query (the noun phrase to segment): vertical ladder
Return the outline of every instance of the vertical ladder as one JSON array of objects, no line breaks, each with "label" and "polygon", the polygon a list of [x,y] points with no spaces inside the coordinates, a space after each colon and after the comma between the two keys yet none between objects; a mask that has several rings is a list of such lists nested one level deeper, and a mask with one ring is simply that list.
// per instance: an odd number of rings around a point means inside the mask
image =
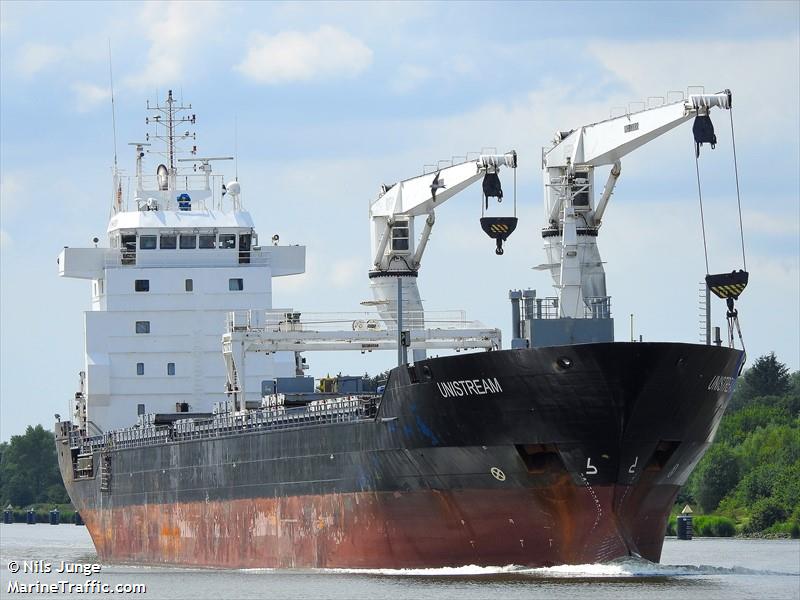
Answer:
[{"label": "vertical ladder", "polygon": [[107,452],[103,452],[101,455],[100,474],[101,478],[100,485],[101,492],[109,492],[111,489],[111,480],[112,476],[111,467],[111,455]]},{"label": "vertical ladder", "polygon": [[707,345],[711,345],[711,315],[710,290],[708,286],[705,282],[701,282],[698,294],[699,322],[698,321],[699,331],[699,341]]}]

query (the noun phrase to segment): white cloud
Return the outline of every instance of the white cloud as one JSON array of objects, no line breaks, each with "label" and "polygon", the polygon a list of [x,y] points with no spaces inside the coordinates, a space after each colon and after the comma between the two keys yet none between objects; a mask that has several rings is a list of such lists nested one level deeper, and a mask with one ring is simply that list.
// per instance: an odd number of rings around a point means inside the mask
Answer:
[{"label": "white cloud", "polygon": [[110,98],[110,89],[105,86],[99,86],[94,84],[81,82],[76,82],[71,86],[75,96],[77,111],[82,112],[89,111],[99,104],[104,102]]},{"label": "white cloud", "polygon": [[273,84],[297,81],[307,81],[314,78],[353,77],[368,67],[372,61],[373,52],[363,42],[344,31],[325,24],[315,31],[308,33],[293,31],[286,31],[273,35],[255,34],[241,63],[234,68],[248,78],[259,83]]},{"label": "white cloud", "polygon": [[139,72],[126,78],[123,82],[131,87],[173,84],[178,81],[185,80],[190,71],[187,64],[190,58],[203,48],[209,45],[209,37],[212,33],[220,8],[219,2],[146,2],[143,6],[140,18],[145,35],[150,41],[150,47],[147,53],[147,63]]},{"label": "white cloud", "polygon": [[[743,220],[746,225],[746,233],[752,233],[752,232],[769,235],[793,235],[797,236],[800,232],[800,225],[795,218],[788,218],[783,214],[771,214],[749,210],[743,210]],[[792,203],[786,203],[788,206]]]},{"label": "white cloud", "polygon": [[410,64],[402,64],[399,68],[392,80],[390,84],[390,88],[397,93],[407,93],[416,89],[431,78],[433,74],[429,68],[423,66]]},{"label": "white cloud", "polygon": [[45,69],[57,63],[63,58],[64,52],[63,48],[53,45],[29,42],[22,45],[18,52],[16,64],[16,70],[25,76],[32,76]]}]

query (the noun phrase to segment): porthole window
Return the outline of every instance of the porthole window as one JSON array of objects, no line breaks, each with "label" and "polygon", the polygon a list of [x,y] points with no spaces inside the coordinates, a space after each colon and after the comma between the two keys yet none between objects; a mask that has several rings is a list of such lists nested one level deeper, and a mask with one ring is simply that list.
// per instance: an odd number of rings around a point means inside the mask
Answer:
[{"label": "porthole window", "polygon": [[145,250],[156,249],[156,243],[157,237],[154,235],[144,235],[139,237],[139,246],[141,250]]},{"label": "porthole window", "polygon": [[570,368],[573,366],[573,362],[571,358],[564,356],[557,358],[556,363],[560,369],[565,370]]},{"label": "porthole window", "polygon": [[181,234],[179,244],[181,249],[195,249],[197,246],[197,236],[190,234]]},{"label": "porthole window", "polygon": [[150,334],[150,321],[136,321],[135,326],[135,330],[137,334]]},{"label": "porthole window", "polygon": [[149,292],[149,280],[145,279],[136,279],[135,282],[135,292]]},{"label": "porthole window", "polygon": [[229,281],[229,291],[243,291],[243,278],[230,278]]}]

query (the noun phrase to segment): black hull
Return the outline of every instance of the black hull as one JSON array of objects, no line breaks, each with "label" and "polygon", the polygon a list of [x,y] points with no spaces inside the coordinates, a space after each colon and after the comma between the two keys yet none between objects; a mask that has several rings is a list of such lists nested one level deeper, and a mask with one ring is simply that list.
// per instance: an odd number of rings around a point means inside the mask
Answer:
[{"label": "black hull", "polygon": [[[288,430],[231,432],[224,437],[95,452],[93,478],[76,479],[66,423],[58,440],[59,459],[67,490],[86,522],[102,560],[240,567],[411,567],[471,564],[510,564],[539,565],[602,561],[633,553],[658,561],[668,512],[679,489],[712,440],[744,358],[741,352],[732,349],[673,343],[607,343],[502,351],[431,359],[393,370],[375,419],[346,423],[309,425]],[[101,490],[100,465],[106,460],[108,490]]]}]

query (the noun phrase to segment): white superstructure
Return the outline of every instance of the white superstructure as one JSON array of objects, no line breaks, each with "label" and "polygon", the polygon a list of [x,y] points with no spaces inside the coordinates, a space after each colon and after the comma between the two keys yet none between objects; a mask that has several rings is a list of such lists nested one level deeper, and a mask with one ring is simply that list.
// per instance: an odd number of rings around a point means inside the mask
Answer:
[{"label": "white superstructure", "polygon": [[[142,413],[211,412],[214,402],[225,401],[225,366],[219,346],[229,311],[251,310],[257,312],[272,308],[272,278],[305,272],[305,246],[260,245],[251,215],[242,209],[239,182],[224,184],[221,176],[211,174],[211,158],[176,159],[178,141],[194,138],[194,134],[175,135],[177,125],[194,124],[195,116],[180,116],[190,108],[179,105],[170,92],[164,106],[147,107],[157,113],[147,121],[164,130],[151,136],[166,142],[165,164],[158,165],[155,177],[143,175],[143,160],[148,143],[136,143],[137,175],[129,181],[115,174],[113,207],[108,227],[108,247],[64,248],[58,259],[60,276],[92,280],[92,305],[85,315],[85,381],[76,397],[76,422],[93,432],[132,425]],[[262,386],[267,386],[277,377],[296,375],[295,354],[286,352],[265,356],[247,366],[247,400],[260,401]],[[175,161],[186,160],[191,170],[186,175],[178,170]]]}]

